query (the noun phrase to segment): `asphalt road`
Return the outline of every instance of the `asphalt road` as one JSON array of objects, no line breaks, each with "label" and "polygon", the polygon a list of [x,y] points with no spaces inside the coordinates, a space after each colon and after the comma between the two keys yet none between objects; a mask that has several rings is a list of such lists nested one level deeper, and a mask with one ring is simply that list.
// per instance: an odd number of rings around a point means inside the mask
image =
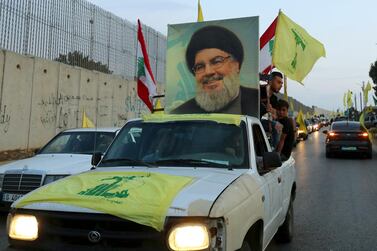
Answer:
[{"label": "asphalt road", "polygon": [[[377,155],[375,151],[372,160],[347,156],[340,158],[326,159],[324,151],[324,134],[316,132],[309,136],[308,140],[297,145],[294,154],[296,160],[297,178],[297,195],[294,203],[295,217],[295,229],[294,240],[288,244],[279,244],[274,241],[268,246],[267,251],[285,250],[316,250],[377,250]],[[0,217],[0,251],[14,251],[7,247],[5,228],[5,215]]]}]

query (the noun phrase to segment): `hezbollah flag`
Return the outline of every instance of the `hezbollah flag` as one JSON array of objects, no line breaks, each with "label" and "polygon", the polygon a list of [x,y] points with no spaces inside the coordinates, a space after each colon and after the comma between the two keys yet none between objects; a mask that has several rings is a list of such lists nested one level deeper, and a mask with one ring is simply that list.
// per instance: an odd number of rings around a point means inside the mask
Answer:
[{"label": "hezbollah flag", "polygon": [[157,91],[156,84],[150,65],[149,59],[145,42],[140,21],[138,19],[138,37],[137,60],[137,93],[140,98],[152,112],[153,110],[153,97],[157,95]]},{"label": "hezbollah flag", "polygon": [[306,76],[311,70],[318,59],[326,54],[323,44],[311,36],[300,26],[294,22],[281,11],[279,13],[275,36],[275,42],[272,57],[273,65],[281,71],[288,77],[301,83]]},{"label": "hezbollah flag", "polygon": [[348,90],[347,95],[347,108],[351,108],[353,105],[352,97],[353,95],[352,91]]},{"label": "hezbollah flag", "polygon": [[365,88],[363,88],[363,89],[364,105],[367,106],[368,100],[368,95],[369,91],[373,88],[372,87],[369,81],[368,82]]},{"label": "hezbollah flag", "polygon": [[93,122],[88,118],[85,112],[86,111],[83,111],[82,126],[84,128],[94,128],[95,126]]},{"label": "hezbollah flag", "polygon": [[301,130],[305,132],[306,134],[307,132],[307,130],[306,125],[304,120],[304,116],[302,110],[300,110],[296,119],[296,121],[299,125],[299,130]]},{"label": "hezbollah flag", "polygon": [[162,231],[167,211],[176,195],[187,185],[194,179],[191,177],[178,176],[149,172],[123,172],[98,171],[96,172],[88,172],[73,176],[68,177],[42,187],[16,201],[14,207],[19,208],[35,203],[58,203],[86,208],[109,214],[141,224],[152,227],[159,231]]}]

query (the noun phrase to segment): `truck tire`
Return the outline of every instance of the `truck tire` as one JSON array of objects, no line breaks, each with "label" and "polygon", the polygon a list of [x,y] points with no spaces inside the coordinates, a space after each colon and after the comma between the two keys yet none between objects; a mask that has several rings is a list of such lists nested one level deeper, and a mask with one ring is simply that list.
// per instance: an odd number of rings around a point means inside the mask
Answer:
[{"label": "truck tire", "polygon": [[291,241],[293,237],[293,231],[294,217],[293,202],[291,197],[291,199],[288,208],[284,223],[279,227],[276,237],[277,237],[277,241],[281,242],[282,243],[287,243]]}]

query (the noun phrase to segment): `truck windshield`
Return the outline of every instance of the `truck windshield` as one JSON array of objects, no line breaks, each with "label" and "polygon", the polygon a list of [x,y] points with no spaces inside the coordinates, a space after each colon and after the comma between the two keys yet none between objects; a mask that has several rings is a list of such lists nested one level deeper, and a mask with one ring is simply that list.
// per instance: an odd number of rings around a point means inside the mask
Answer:
[{"label": "truck windshield", "polygon": [[246,127],[243,121],[240,126],[219,123],[210,121],[179,121],[160,123],[154,123],[137,121],[127,123],[116,138],[99,165],[99,167],[117,166],[121,165],[146,166],[185,166],[194,167],[247,168],[249,167],[248,152],[248,147],[246,133]]}]

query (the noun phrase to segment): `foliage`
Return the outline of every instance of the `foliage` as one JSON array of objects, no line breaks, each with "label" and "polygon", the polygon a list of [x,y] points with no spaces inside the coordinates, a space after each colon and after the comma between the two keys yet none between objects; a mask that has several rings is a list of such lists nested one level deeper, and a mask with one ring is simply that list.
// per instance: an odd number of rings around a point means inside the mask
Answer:
[{"label": "foliage", "polygon": [[374,96],[377,97],[377,61],[373,62],[375,63],[372,63],[370,68],[369,75],[372,79],[374,84],[376,85],[374,87],[373,85],[374,92]]},{"label": "foliage", "polygon": [[70,52],[66,55],[62,54],[59,54],[59,58],[55,58],[55,61],[75,66],[77,66],[91,70],[95,70],[101,72],[107,73],[110,74],[114,72],[110,71],[108,65],[103,64],[100,62],[95,62],[94,60],[90,59],[89,60],[89,56],[84,56],[82,52],[77,51],[73,51],[75,52]]}]

